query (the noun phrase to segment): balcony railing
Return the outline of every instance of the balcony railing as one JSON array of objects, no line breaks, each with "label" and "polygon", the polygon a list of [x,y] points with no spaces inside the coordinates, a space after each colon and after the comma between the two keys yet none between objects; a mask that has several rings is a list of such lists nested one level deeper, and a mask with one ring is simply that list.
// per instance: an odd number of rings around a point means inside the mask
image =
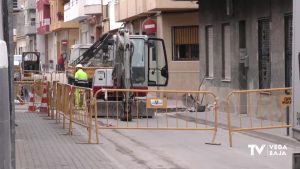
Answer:
[{"label": "balcony railing", "polygon": [[78,4],[78,0],[71,0],[70,2],[70,6],[74,6],[74,5]]},{"label": "balcony railing", "polygon": [[64,7],[64,20],[65,22],[79,20],[83,19],[87,17],[84,12],[84,3],[85,1],[74,0],[70,0],[70,2],[65,4]]},{"label": "balcony railing", "polygon": [[39,22],[39,27],[46,26],[51,24],[51,22],[50,18],[47,18],[43,19],[43,20]]},{"label": "balcony railing", "polygon": [[64,5],[64,9],[66,12],[66,10],[70,9],[70,2],[69,2]]},{"label": "balcony railing", "polygon": [[85,0],[85,5],[101,5],[101,0]]},{"label": "balcony railing", "polygon": [[101,14],[103,12],[102,9],[101,0],[86,0],[84,6],[84,14],[86,15]]}]

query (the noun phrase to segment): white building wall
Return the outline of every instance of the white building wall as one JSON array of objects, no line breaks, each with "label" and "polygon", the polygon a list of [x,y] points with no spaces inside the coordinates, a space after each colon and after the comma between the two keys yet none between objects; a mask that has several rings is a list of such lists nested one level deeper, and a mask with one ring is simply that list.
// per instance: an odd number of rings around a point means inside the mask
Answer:
[{"label": "white building wall", "polygon": [[45,35],[41,35],[37,34],[36,37],[36,48],[39,53],[40,51],[40,58],[41,64],[45,64]]},{"label": "white building wall", "polygon": [[56,55],[57,51],[56,44],[56,37],[54,32],[51,33],[47,35],[48,37],[48,56],[49,60],[48,67],[49,65],[49,70],[54,70],[55,68],[55,66],[57,62]]},{"label": "white building wall", "polygon": [[109,18],[110,16],[109,22],[110,26],[109,30],[112,30],[120,28],[123,23],[121,22],[116,22],[115,11],[115,5],[116,1],[115,3],[116,0],[111,0],[108,2],[109,8]]}]

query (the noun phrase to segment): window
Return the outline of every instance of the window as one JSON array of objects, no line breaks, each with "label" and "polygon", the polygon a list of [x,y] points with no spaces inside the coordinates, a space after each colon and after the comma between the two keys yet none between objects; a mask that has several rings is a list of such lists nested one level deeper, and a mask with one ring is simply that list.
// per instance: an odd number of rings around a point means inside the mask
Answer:
[{"label": "window", "polygon": [[206,52],[206,77],[213,77],[213,64],[214,58],[213,58],[214,56],[213,51],[214,53],[213,38],[213,27],[211,26],[206,26],[205,31],[205,36]]},{"label": "window", "polygon": [[35,18],[31,18],[30,20],[30,24],[31,26],[35,26]]},{"label": "window", "polygon": [[13,8],[18,8],[18,0],[13,0]]},{"label": "window", "polygon": [[258,20],[258,44],[259,64],[259,88],[262,89],[270,88],[271,84],[271,69],[270,50],[270,20],[269,18],[266,18]]},{"label": "window", "polygon": [[293,20],[292,15],[286,15],[284,18],[284,22],[285,40],[285,87],[291,87],[292,79],[292,45],[293,29],[293,25],[292,25]]},{"label": "window", "polygon": [[231,51],[230,31],[230,25],[227,23],[222,25],[222,78],[228,80],[232,79],[231,78],[231,64],[230,59],[231,55]]},{"label": "window", "polygon": [[173,27],[172,31],[173,35],[173,60],[178,61],[180,61],[185,60],[183,61],[190,60],[199,60],[199,45],[198,30],[198,26],[190,26],[186,27]]}]

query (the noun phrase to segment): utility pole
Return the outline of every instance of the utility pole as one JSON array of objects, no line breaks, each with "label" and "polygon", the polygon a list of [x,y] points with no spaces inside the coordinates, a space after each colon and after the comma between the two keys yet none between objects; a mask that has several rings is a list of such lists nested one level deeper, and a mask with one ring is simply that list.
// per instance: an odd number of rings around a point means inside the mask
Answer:
[{"label": "utility pole", "polygon": [[14,132],[14,121],[13,100],[11,96],[12,92],[12,73],[11,69],[12,57],[9,57],[9,54],[12,54],[12,21],[11,17],[12,9],[12,0],[0,0],[0,13],[2,14],[0,18],[0,52],[1,50],[0,57],[0,78],[1,76],[0,85],[0,95],[2,99],[0,101],[0,162],[0,169],[10,169],[15,168]]}]

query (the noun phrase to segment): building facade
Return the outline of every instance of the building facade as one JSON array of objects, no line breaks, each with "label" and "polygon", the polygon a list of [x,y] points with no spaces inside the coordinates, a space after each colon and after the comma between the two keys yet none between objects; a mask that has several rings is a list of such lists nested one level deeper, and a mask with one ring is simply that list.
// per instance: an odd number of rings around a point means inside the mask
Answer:
[{"label": "building facade", "polygon": [[[194,2],[189,1],[187,2],[181,2],[169,0],[139,0],[135,1],[127,0],[123,0],[115,3],[115,13],[116,21],[120,22],[124,22],[125,27],[129,29],[132,34],[147,34],[151,36],[164,39],[168,59],[169,73],[169,82],[167,87],[168,89],[187,90],[198,90],[200,82],[199,75],[199,38],[198,29],[199,25],[198,10],[198,5]],[[156,27],[155,32],[147,32],[146,28]],[[149,20],[154,24],[145,26],[144,22]]]},{"label": "building facade", "polygon": [[46,33],[45,40],[45,46],[48,60],[47,61],[47,66],[49,70],[57,70],[57,62],[59,57],[62,56],[65,58],[69,55],[71,46],[77,43],[79,38],[78,36],[78,32],[79,24],[76,22],[64,22],[64,5],[69,2],[68,1],[60,0],[52,0],[54,1],[49,1],[50,7],[50,16],[51,22],[49,26],[49,33]]},{"label": "building facade", "polygon": [[15,50],[15,54],[22,54],[22,52],[33,51],[37,50],[36,49],[36,7],[35,0],[21,0],[17,1],[14,1],[13,6],[14,6],[13,19],[14,34]]},{"label": "building facade", "polygon": [[200,55],[200,67],[201,77],[206,77],[206,89],[216,92],[220,97],[221,101],[224,101],[227,94],[234,89],[242,90],[247,89],[256,89],[286,87],[291,86],[291,69],[292,47],[292,9],[292,0],[241,0],[237,1],[229,0],[199,0],[199,18],[200,38]]},{"label": "building facade", "polygon": [[38,0],[36,3],[37,10],[36,14],[37,26],[37,33],[36,37],[37,41],[37,51],[39,51],[41,56],[41,62],[44,68],[45,69],[47,69],[49,67],[47,66],[49,61],[47,43],[47,33],[50,33],[50,25],[51,21],[50,14],[50,5],[49,0]]},{"label": "building facade", "polygon": [[79,39],[78,43],[81,44],[93,44],[101,35],[103,31],[102,28],[102,12],[103,8],[100,0],[70,0],[69,2],[64,5],[64,22],[75,22],[79,23]]}]

